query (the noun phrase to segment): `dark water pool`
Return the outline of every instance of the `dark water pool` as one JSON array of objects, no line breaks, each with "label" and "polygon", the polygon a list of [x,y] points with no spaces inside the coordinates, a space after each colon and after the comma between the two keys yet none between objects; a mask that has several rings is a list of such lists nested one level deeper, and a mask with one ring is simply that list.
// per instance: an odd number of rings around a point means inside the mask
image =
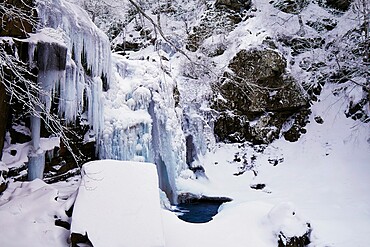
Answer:
[{"label": "dark water pool", "polygon": [[213,217],[214,216],[218,213],[218,209],[223,202],[219,202],[215,201],[216,202],[203,202],[181,203],[177,205],[178,210],[182,213],[177,217],[187,222],[194,223],[205,223],[211,221]]}]

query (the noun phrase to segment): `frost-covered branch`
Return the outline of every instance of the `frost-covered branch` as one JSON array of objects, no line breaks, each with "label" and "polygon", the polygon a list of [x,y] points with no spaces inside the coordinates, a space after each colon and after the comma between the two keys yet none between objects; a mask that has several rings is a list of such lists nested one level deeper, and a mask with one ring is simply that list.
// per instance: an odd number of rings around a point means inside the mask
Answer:
[{"label": "frost-covered branch", "polygon": [[8,32],[10,28],[14,29],[14,28],[20,31],[25,35],[27,35],[27,30],[37,25],[36,9],[32,6],[28,5],[25,1],[21,1],[22,7],[16,6],[20,3],[9,3],[6,1],[0,1],[0,27],[2,31]]}]

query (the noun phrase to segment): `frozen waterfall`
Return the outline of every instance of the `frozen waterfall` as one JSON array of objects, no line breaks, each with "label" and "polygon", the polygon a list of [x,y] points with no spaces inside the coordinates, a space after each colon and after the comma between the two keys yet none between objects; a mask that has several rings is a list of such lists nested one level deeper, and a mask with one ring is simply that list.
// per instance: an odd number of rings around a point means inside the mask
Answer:
[{"label": "frozen waterfall", "polygon": [[[38,41],[36,50],[34,46],[29,52],[31,58],[34,56],[34,52],[38,51],[39,80],[43,88],[47,92],[48,98],[45,102],[49,110],[54,97],[58,95],[58,100],[59,114],[63,116],[67,122],[73,122],[84,113],[86,113],[88,123],[98,136],[103,125],[102,100],[102,94],[103,88],[107,88],[110,82],[111,66],[111,57],[110,44],[107,36],[92,23],[86,12],[79,7],[66,1],[60,0],[49,1],[43,0],[36,0],[39,19],[38,32],[29,39]],[[63,54],[62,48],[66,49],[66,54]],[[64,56],[65,63],[60,63]]]},{"label": "frozen waterfall", "polygon": [[[95,133],[95,140],[99,140],[104,122],[103,113],[102,92],[109,87],[111,75],[111,57],[110,44],[106,35],[93,24],[86,12],[76,5],[63,0],[36,0],[36,5],[39,17],[37,31],[28,38],[28,53],[30,68],[38,68],[38,82],[42,91],[39,96],[47,111],[55,110],[56,105],[60,117],[67,123],[75,123],[78,118],[90,127],[89,133]],[[44,154],[46,150],[42,150],[37,143],[40,138],[40,119],[32,116],[32,134],[33,144],[29,156],[29,179],[42,178],[44,166]]]},{"label": "frozen waterfall", "polygon": [[177,196],[176,181],[182,170],[186,169],[185,156],[185,139],[181,127],[181,122],[175,110],[173,95],[174,81],[166,75],[162,74],[159,68],[154,64],[147,61],[137,61],[128,60],[118,55],[113,55],[113,71],[114,75],[109,90],[105,92],[104,109],[104,115],[105,123],[102,138],[99,147],[99,154],[102,159],[113,159],[151,162],[157,165],[160,187],[167,195],[173,204],[177,202]]}]

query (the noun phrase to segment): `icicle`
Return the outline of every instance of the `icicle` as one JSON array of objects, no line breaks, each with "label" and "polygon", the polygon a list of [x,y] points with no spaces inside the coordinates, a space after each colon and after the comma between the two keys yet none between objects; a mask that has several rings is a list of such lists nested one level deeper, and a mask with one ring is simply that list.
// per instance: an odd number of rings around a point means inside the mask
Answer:
[{"label": "icicle", "polygon": [[44,151],[40,148],[40,136],[41,124],[41,120],[40,118],[36,116],[32,116],[31,119],[31,126],[32,146],[30,152],[28,156],[29,161],[28,162],[28,180],[31,181],[38,178],[41,179],[43,178],[43,174],[45,165],[45,155]]},{"label": "icicle", "polygon": [[110,44],[106,35],[93,24],[85,11],[73,4],[63,0],[55,0],[51,2],[46,0],[37,0],[38,15],[40,19],[40,27],[44,28],[46,27],[54,29],[64,33],[64,42],[67,48],[67,66],[63,70],[63,76],[59,73],[51,73],[48,69],[42,70],[46,73],[40,73],[43,82],[43,86],[49,94],[43,99],[49,108],[50,102],[59,86],[60,81],[60,87],[59,113],[65,117],[68,122],[74,122],[79,115],[82,115],[87,104],[87,113],[90,126],[95,132],[99,136],[103,125],[101,93],[103,84],[102,77],[104,78],[104,83],[110,84],[111,66],[111,57]]}]

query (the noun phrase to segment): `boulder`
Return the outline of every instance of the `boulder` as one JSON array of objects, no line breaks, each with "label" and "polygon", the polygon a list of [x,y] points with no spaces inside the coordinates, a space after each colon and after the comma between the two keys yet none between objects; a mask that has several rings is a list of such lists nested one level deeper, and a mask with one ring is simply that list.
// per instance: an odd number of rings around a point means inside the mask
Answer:
[{"label": "boulder", "polygon": [[202,47],[203,41],[215,34],[219,35],[223,33],[226,34],[232,31],[236,26],[239,23],[247,16],[247,11],[243,11],[250,9],[251,5],[251,0],[217,0],[214,5],[208,4],[206,5],[206,9],[202,15],[199,21],[199,25],[194,26],[188,36],[186,42],[186,49],[190,51],[196,51],[200,48],[207,55],[211,57],[217,56],[223,54],[226,44],[217,44],[214,48],[206,47]]},{"label": "boulder", "polygon": [[321,48],[325,45],[325,41],[323,38],[319,37],[306,38],[302,37],[297,37],[285,36],[283,35],[278,38],[278,41],[282,42],[285,46],[291,47],[292,51],[291,55],[295,56],[311,50]]},{"label": "boulder", "polygon": [[293,204],[285,202],[279,204],[272,208],[267,217],[269,220],[274,232],[275,232],[277,237],[278,247],[304,247],[309,245],[311,241],[310,239],[311,231],[312,231],[311,224],[304,220],[301,215],[297,211]]},{"label": "boulder", "polygon": [[165,246],[162,226],[158,178],[156,167],[154,164],[139,162],[104,160],[86,163],[83,167],[83,175],[74,206],[73,211],[71,225],[71,239],[76,247],[79,242],[91,242],[93,246],[97,247],[102,246],[134,246],[138,247],[161,246]]},{"label": "boulder", "polygon": [[229,63],[229,71],[225,73],[221,82],[214,87],[215,94],[213,108],[220,113],[215,123],[214,131],[219,141],[238,142],[247,141],[251,141],[256,144],[269,143],[280,136],[279,134],[285,122],[296,113],[307,106],[307,102],[302,91],[298,86],[294,78],[285,72],[286,61],[278,52],[269,49],[261,50],[254,49],[250,50],[241,50]]}]

